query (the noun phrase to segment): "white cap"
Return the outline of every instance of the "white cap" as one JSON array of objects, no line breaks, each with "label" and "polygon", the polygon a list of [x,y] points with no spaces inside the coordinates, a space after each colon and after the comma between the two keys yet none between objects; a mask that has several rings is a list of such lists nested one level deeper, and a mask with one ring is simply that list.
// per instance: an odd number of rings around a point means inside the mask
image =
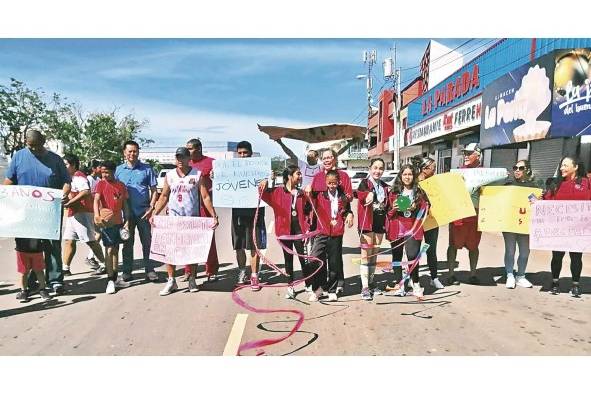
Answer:
[{"label": "white cap", "polygon": [[478,143],[468,143],[470,144],[466,145],[462,151],[478,152],[480,155],[481,151],[481,150]]}]

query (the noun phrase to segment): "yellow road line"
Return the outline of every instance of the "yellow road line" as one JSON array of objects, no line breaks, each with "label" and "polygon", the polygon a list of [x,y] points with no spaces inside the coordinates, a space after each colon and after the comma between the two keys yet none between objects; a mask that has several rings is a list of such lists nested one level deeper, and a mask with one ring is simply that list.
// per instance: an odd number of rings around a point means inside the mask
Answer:
[{"label": "yellow road line", "polygon": [[236,356],[246,324],[248,314],[237,314],[223,353],[223,356]]}]

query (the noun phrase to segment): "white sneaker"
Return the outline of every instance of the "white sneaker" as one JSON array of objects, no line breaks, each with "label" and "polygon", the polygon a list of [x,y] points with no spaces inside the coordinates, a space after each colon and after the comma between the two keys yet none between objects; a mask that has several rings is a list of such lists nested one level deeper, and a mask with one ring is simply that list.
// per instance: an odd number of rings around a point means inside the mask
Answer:
[{"label": "white sneaker", "polygon": [[285,296],[286,299],[294,299],[295,297],[295,291],[292,285],[287,288],[287,292]]},{"label": "white sneaker", "polygon": [[431,280],[430,284],[437,289],[443,289],[446,287],[440,282],[441,281],[437,278]]},{"label": "white sneaker", "polygon": [[239,271],[238,280],[238,284],[243,284],[247,283],[247,277],[246,270],[241,270]]},{"label": "white sneaker", "polygon": [[527,288],[531,288],[533,287],[532,283],[525,278],[525,276],[517,276],[516,281],[516,285],[522,287]]},{"label": "white sneaker", "polygon": [[338,301],[338,297],[336,293],[329,293],[328,296],[328,301],[330,302],[334,302]]},{"label": "white sneaker", "polygon": [[305,287],[305,291],[308,293],[312,293],[312,285]]},{"label": "white sneaker", "polygon": [[506,284],[506,288],[510,289],[514,289],[516,285],[516,281],[514,275],[512,274],[508,274],[507,277]]},{"label": "white sneaker", "polygon": [[108,283],[106,290],[106,294],[114,294],[116,291],[115,282],[111,280],[109,280]]},{"label": "white sneaker", "polygon": [[115,287],[120,288],[126,288],[130,286],[130,283],[125,281],[120,277],[118,277],[114,284],[115,284]]},{"label": "white sneaker", "polygon": [[320,297],[322,296],[323,292],[322,288],[318,288],[317,290],[312,292],[309,298],[310,303],[311,302],[315,302],[319,301]]},{"label": "white sneaker", "polygon": [[174,291],[178,289],[177,283],[176,282],[174,278],[169,278],[163,290],[162,290],[158,293],[162,296],[165,296],[170,294]]},{"label": "white sneaker", "polygon": [[337,295],[342,293],[344,292],[344,288],[340,286],[339,285],[336,289],[336,293]]},{"label": "white sneaker", "polygon": [[405,286],[403,285],[397,290],[392,294],[395,296],[402,297],[406,296],[406,292],[404,288]]},{"label": "white sneaker", "polygon": [[189,278],[188,283],[188,288],[189,292],[194,293],[199,291],[199,289],[196,283],[195,278]]},{"label": "white sneaker", "polygon": [[423,296],[423,289],[418,282],[417,284],[413,284],[413,295],[418,298],[424,297]]}]

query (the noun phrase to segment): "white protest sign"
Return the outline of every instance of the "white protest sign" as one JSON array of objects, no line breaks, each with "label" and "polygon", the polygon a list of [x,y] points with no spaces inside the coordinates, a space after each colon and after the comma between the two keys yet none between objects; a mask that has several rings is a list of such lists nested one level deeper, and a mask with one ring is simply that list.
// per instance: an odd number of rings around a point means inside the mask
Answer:
[{"label": "white protest sign", "polygon": [[150,250],[150,259],[157,261],[175,265],[181,265],[194,264],[206,262],[210,248],[214,231],[211,227],[214,222],[212,218],[181,216],[154,216],[154,224],[152,228],[152,240]]},{"label": "white protest sign", "polygon": [[504,168],[466,168],[464,169],[452,169],[451,172],[460,173],[464,178],[467,190],[470,192],[474,189],[479,187],[485,185],[507,178],[507,170]]},{"label": "white protest sign", "polygon": [[[258,200],[258,185],[260,181],[270,176],[271,172],[271,158],[258,157],[254,158],[244,158],[220,160],[213,161],[213,195],[215,196],[214,203],[215,207],[250,208],[256,208]],[[265,205],[261,201],[261,206]]]},{"label": "white protest sign", "polygon": [[544,201],[536,201],[533,205],[530,228],[530,249],[563,251],[588,253],[591,252],[591,201],[542,200]]},{"label": "white protest sign", "polygon": [[9,185],[0,185],[0,237],[8,237],[60,240],[62,211],[61,202],[62,190],[31,186]]}]

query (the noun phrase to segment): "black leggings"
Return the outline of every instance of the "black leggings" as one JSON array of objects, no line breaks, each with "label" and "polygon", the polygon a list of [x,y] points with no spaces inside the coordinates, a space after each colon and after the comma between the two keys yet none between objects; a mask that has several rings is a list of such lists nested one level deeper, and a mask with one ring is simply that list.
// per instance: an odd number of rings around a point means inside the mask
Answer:
[{"label": "black leggings", "polygon": [[[411,236],[409,237],[401,238],[395,241],[391,241],[392,253],[392,262],[401,262],[403,255],[403,247],[406,251],[407,259],[410,262],[416,258],[420,250],[421,240],[416,240]],[[394,277],[394,283],[396,284],[402,280],[402,267],[400,266],[393,267]],[[412,270],[411,277],[414,283],[419,283],[419,269],[418,265]],[[406,239],[408,239],[403,246],[397,247]]]},{"label": "black leggings", "polygon": [[[569,252],[571,263],[570,267],[573,282],[579,282],[582,270],[582,253],[578,252]],[[559,280],[560,274],[562,267],[562,262],[565,252],[563,251],[552,251],[552,255],[551,266],[552,276],[554,280]]]},{"label": "black leggings", "polygon": [[[289,283],[294,282],[294,276],[293,261],[294,255],[288,252],[282,248],[285,262],[285,266],[286,272],[289,278]],[[280,240],[280,241],[287,249],[291,250],[295,249],[298,255],[304,255],[304,248],[303,241],[299,240],[294,241]],[[308,269],[308,265],[306,260],[303,257],[299,256],[299,259],[303,277],[307,277],[310,273]],[[305,282],[306,286],[311,285],[311,279],[307,279]]]},{"label": "black leggings", "polygon": [[437,266],[438,262],[436,253],[437,249],[438,232],[439,228],[437,227],[432,229],[424,232],[424,239],[425,243],[429,245],[429,247],[426,253],[427,255],[427,261],[430,273],[431,279],[437,278]]}]

